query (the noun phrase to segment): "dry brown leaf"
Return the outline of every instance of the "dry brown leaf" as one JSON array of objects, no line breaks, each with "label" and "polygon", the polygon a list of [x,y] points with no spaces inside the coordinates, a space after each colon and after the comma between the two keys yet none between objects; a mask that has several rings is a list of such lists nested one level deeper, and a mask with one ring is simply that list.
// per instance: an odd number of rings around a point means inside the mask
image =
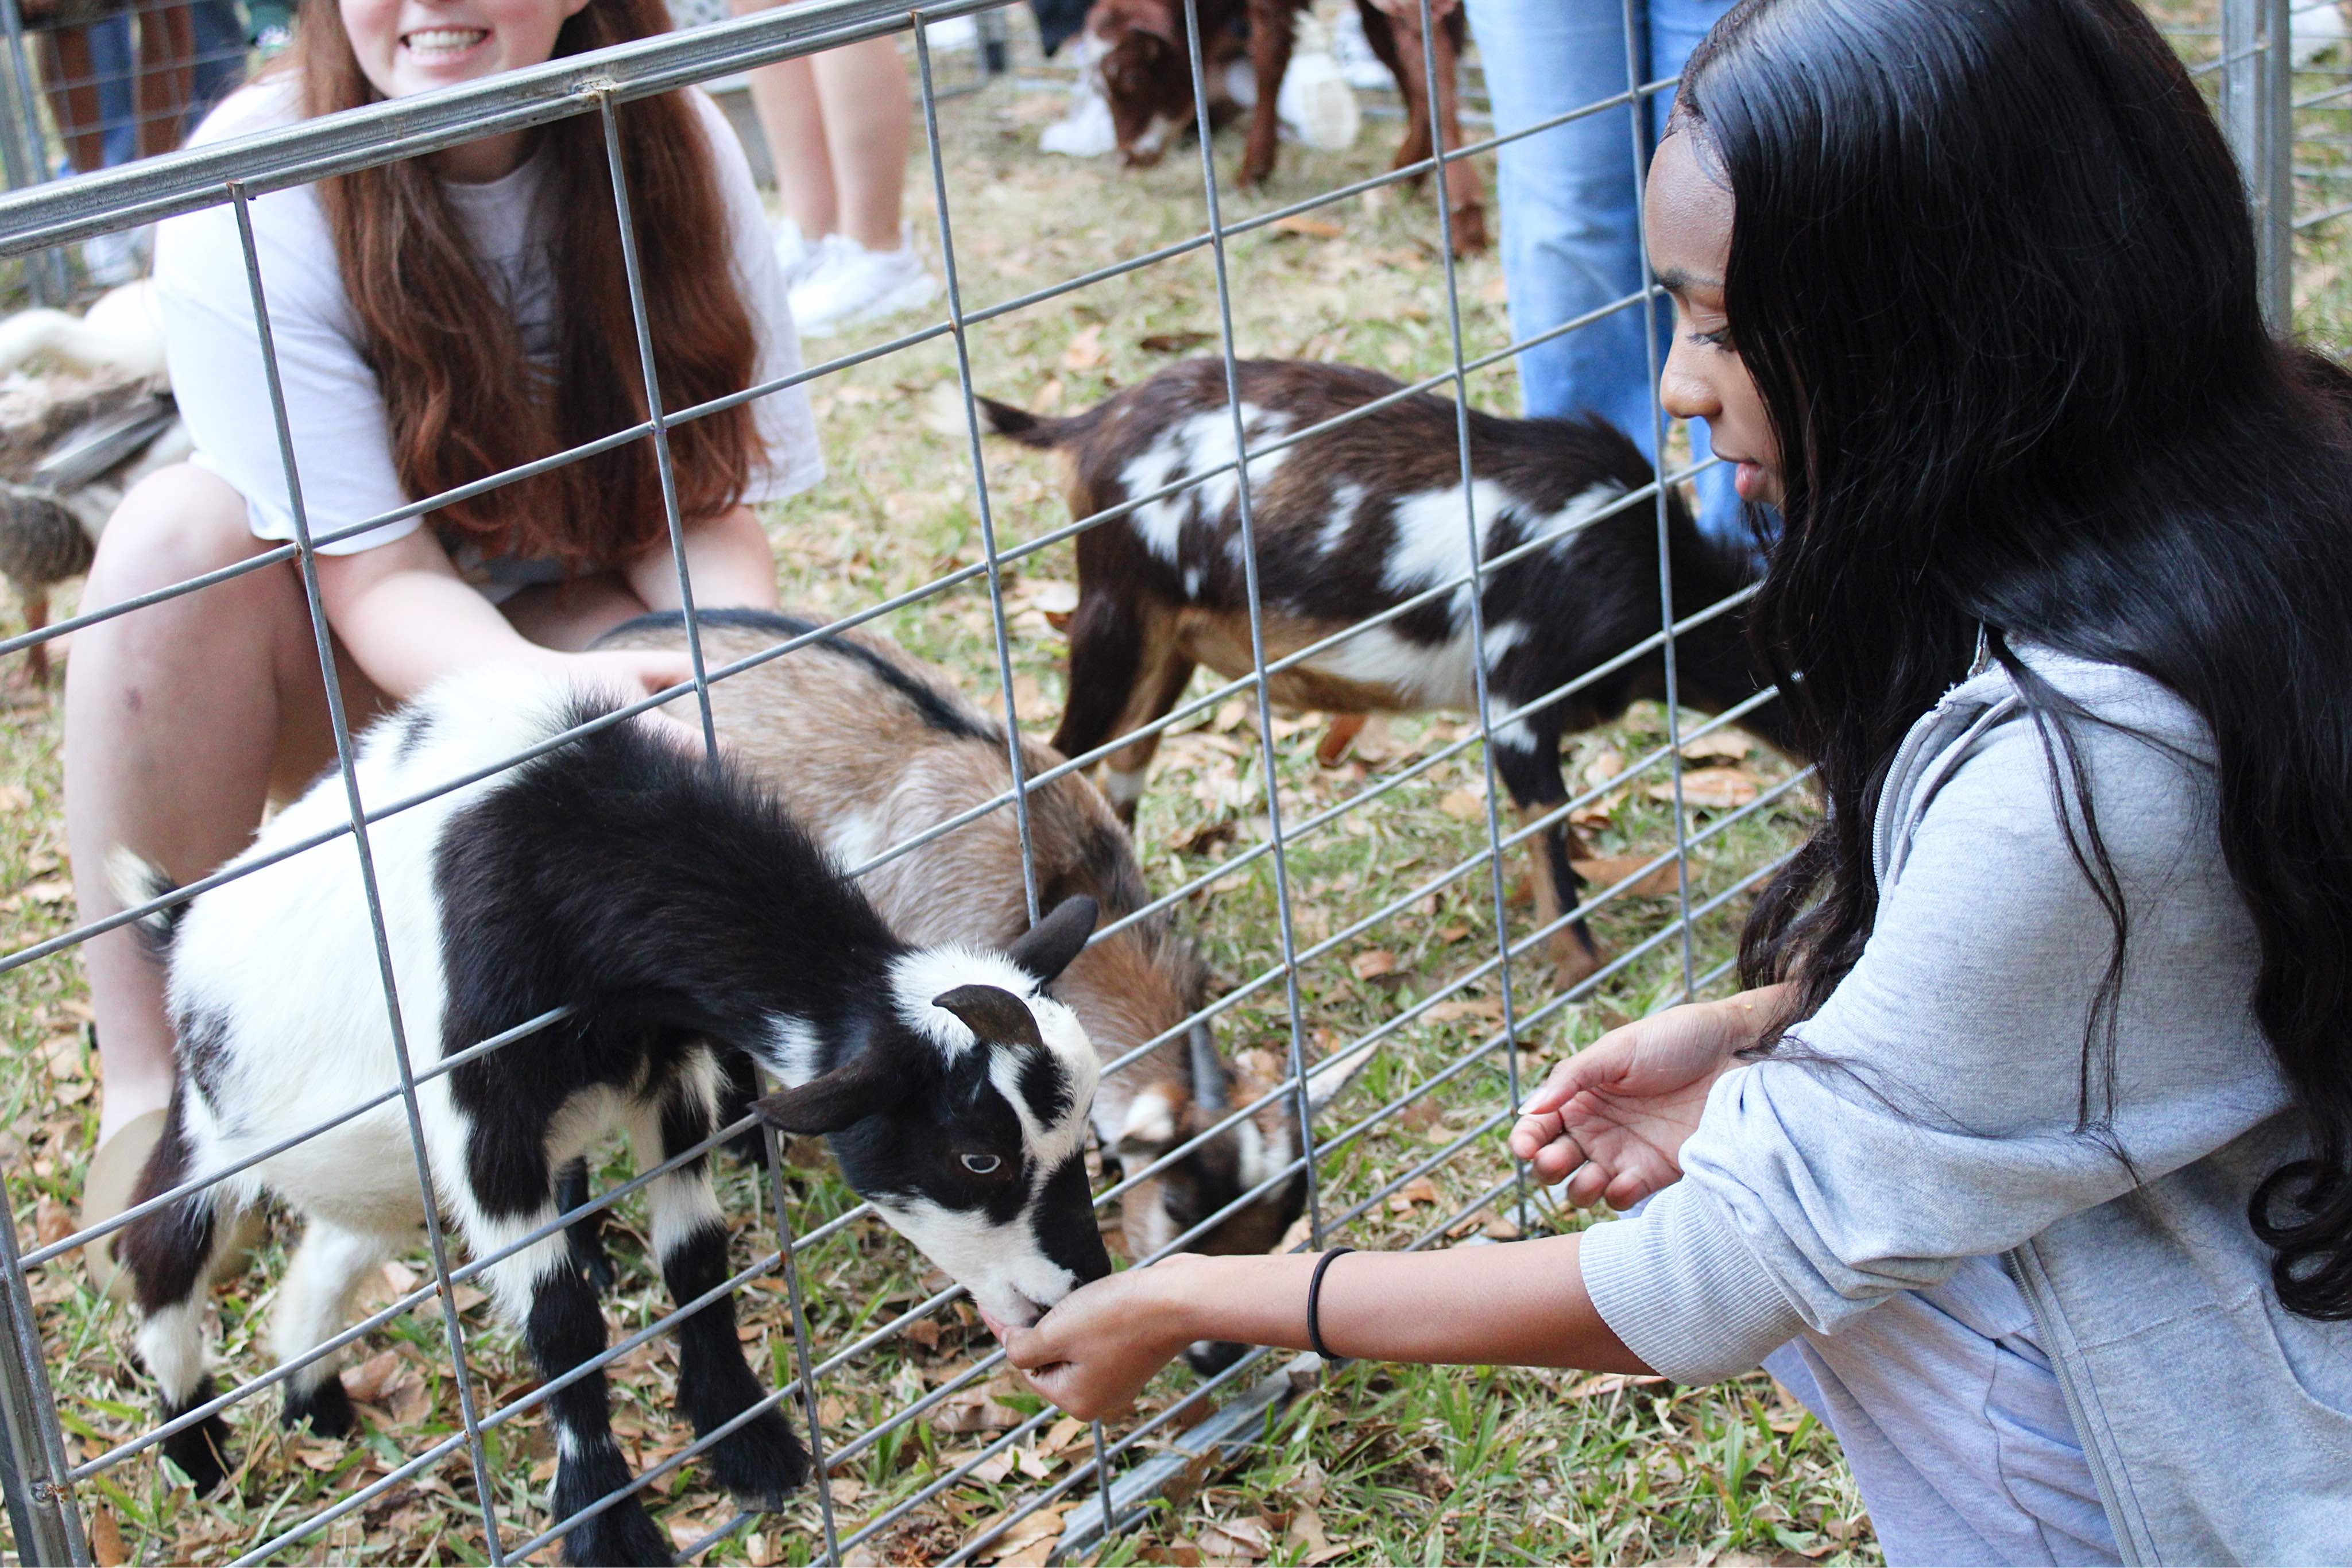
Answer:
[{"label": "dry brown leaf", "polygon": [[1349,962],[1349,969],[1359,980],[1370,980],[1394,973],[1400,965],[1394,952],[1383,949],[1374,949],[1358,953]]},{"label": "dry brown leaf", "polygon": [[935,1430],[959,1435],[991,1430],[1005,1430],[1021,1424],[1022,1413],[990,1397],[984,1390],[967,1390],[943,1402],[933,1417]]},{"label": "dry brown leaf", "polygon": [[1072,371],[1084,371],[1096,369],[1105,363],[1108,357],[1101,344],[1104,325],[1097,321],[1084,328],[1070,340],[1061,358],[1062,367]]},{"label": "dry brown leaf", "polygon": [[[1423,1017],[1433,1022],[1448,1022],[1469,1016],[1499,1022],[1503,1015],[1503,1007],[1500,998],[1469,998],[1451,1000],[1432,1008]],[[1433,1113],[1436,1107],[1430,1105]],[[1425,1101],[1417,1103],[1430,1104]]]},{"label": "dry brown leaf", "polygon": [[971,1478],[983,1484],[993,1485],[1002,1481],[1010,1474],[1015,1464],[1014,1448],[1007,1447],[978,1463],[970,1472]]},{"label": "dry brown leaf", "polygon": [[1044,1454],[1034,1448],[1023,1448],[1014,1450],[1016,1467],[1024,1475],[1034,1480],[1042,1480],[1047,1478],[1060,1463],[1059,1458]]},{"label": "dry brown leaf", "polygon": [[101,1506],[93,1510],[89,1521],[89,1541],[94,1561],[102,1568],[119,1568],[130,1561],[118,1524],[110,1510]]},{"label": "dry brown leaf", "polygon": [[1598,788],[1622,774],[1626,766],[1624,758],[1615,747],[1608,747],[1597,754],[1584,768],[1582,778],[1589,788]]},{"label": "dry brown leaf", "polygon": [[1234,1520],[1216,1522],[1203,1529],[1197,1539],[1205,1562],[1257,1562],[1265,1559],[1270,1546],[1270,1532],[1256,1520]]},{"label": "dry brown leaf", "polygon": [[[1040,1509],[1013,1523],[1003,1535],[980,1552],[982,1562],[1042,1564],[1055,1542],[1058,1540],[1065,1529],[1062,1507],[1051,1506]],[[975,1535],[983,1535],[1002,1520],[1002,1515],[984,1525]]]},{"label": "dry brown leaf", "polygon": [[1586,1378],[1570,1390],[1570,1397],[1585,1398],[1615,1393],[1627,1388],[1648,1386],[1665,1383],[1665,1378],[1653,1375],[1621,1374],[1602,1374]]},{"label": "dry brown leaf", "polygon": [[[1723,810],[1745,805],[1756,800],[1761,787],[1758,779],[1738,768],[1710,768],[1685,771],[1682,777],[1682,796],[1686,804],[1702,809]],[[1672,779],[1650,787],[1647,792],[1651,799],[1670,802],[1675,799]]]},{"label": "dry brown leaf", "polygon": [[1435,1205],[1439,1200],[1439,1194],[1433,1181],[1426,1176],[1413,1177],[1404,1185],[1387,1200],[1392,1213],[1406,1214],[1416,1205]]},{"label": "dry brown leaf", "polygon": [[1285,1542],[1302,1547],[1309,1555],[1326,1551],[1329,1544],[1319,1513],[1312,1506],[1301,1506],[1292,1513],[1285,1531]]},{"label": "dry brown leaf", "polygon": [[1029,406],[1033,412],[1045,413],[1059,407],[1063,401],[1065,393],[1064,384],[1058,376],[1049,378],[1032,398]]},{"label": "dry brown leaf", "polygon": [[748,1534],[744,1542],[747,1563],[753,1568],[772,1568],[778,1561],[775,1539],[763,1531]]},{"label": "dry brown leaf", "polygon": [[827,1395],[819,1398],[817,1413],[820,1423],[826,1427],[837,1427],[846,1419],[848,1412],[845,1403],[836,1396]]},{"label": "dry brown leaf", "polygon": [[1467,924],[1457,922],[1438,929],[1435,935],[1440,941],[1450,944],[1460,941],[1469,936],[1471,928]]},{"label": "dry brown leaf", "polygon": [[865,1489],[862,1482],[851,1477],[834,1477],[829,1483],[830,1495],[836,1505],[846,1506],[856,1504]]},{"label": "dry brown leaf", "polygon": [[1183,354],[1215,341],[1215,333],[1196,329],[1183,329],[1146,335],[1139,340],[1138,346],[1148,352],[1169,354]]},{"label": "dry brown leaf", "polygon": [[1752,755],[1757,744],[1751,737],[1735,728],[1717,731],[1687,744],[1682,749],[1686,760],[1702,764],[1713,762],[1737,763]]},{"label": "dry brown leaf", "polygon": [[44,1247],[53,1245],[74,1233],[77,1228],[72,1211],[56,1199],[44,1196],[37,1201],[36,1212],[36,1233],[38,1243]]},{"label": "dry brown leaf", "polygon": [[73,896],[73,885],[69,878],[47,878],[28,883],[22,890],[22,894],[37,903],[47,905],[60,905]]},{"label": "dry brown leaf", "polygon": [[667,1531],[674,1543],[682,1550],[697,1542],[726,1521],[724,1515],[707,1520],[689,1514],[673,1514],[666,1522]]},{"label": "dry brown leaf", "polygon": [[1142,1562],[1173,1565],[1177,1568],[1201,1568],[1203,1559],[1200,1546],[1189,1538],[1181,1535],[1171,1538],[1162,1543],[1144,1547],[1139,1554]]},{"label": "dry brown leaf", "polygon": [[1482,1228],[1482,1233],[1489,1239],[1498,1241],[1517,1240],[1521,1234],[1517,1225],[1507,1218],[1497,1216],[1488,1219]]},{"label": "dry brown leaf", "polygon": [[[402,1380],[386,1392],[383,1406],[399,1427],[412,1427],[424,1418],[430,1409],[430,1399],[421,1379],[412,1376]],[[429,1479],[437,1479],[433,1472],[426,1472],[426,1479],[418,1479],[418,1486],[425,1486]]]},{"label": "dry brown leaf", "polygon": [[342,1375],[347,1394],[356,1401],[372,1404],[379,1403],[403,1370],[402,1359],[397,1350],[384,1350]]},{"label": "dry brown leaf", "polygon": [[926,1350],[936,1350],[940,1339],[940,1327],[935,1319],[922,1317],[908,1324],[904,1332],[907,1339]]},{"label": "dry brown leaf", "polygon": [[[1654,856],[1636,855],[1572,862],[1576,873],[1597,889],[1608,888],[1643,868]],[[1675,865],[1670,858],[1624,891],[1628,895],[1639,897],[1667,897],[1675,895],[1679,886]]]},{"label": "dry brown leaf", "polygon": [[1237,698],[1223,703],[1216,712],[1213,723],[1214,729],[1221,733],[1229,733],[1236,729],[1244,722],[1250,711],[1249,705]]},{"label": "dry brown leaf", "polygon": [[1275,230],[1307,237],[1329,240],[1341,237],[1345,232],[1342,225],[1304,214],[1294,214],[1275,220],[1269,226]]},{"label": "dry brown leaf", "polygon": [[1087,1423],[1075,1417],[1065,1416],[1055,1423],[1039,1444],[1040,1451],[1050,1454],[1058,1453],[1087,1435],[1089,1429]]},{"label": "dry brown leaf", "polygon": [[34,803],[32,793],[21,785],[0,786],[0,810],[28,810]]},{"label": "dry brown leaf", "polygon": [[1456,789],[1441,799],[1439,808],[1445,815],[1465,822],[1485,821],[1486,813],[1486,800],[1482,792],[1468,789]]}]

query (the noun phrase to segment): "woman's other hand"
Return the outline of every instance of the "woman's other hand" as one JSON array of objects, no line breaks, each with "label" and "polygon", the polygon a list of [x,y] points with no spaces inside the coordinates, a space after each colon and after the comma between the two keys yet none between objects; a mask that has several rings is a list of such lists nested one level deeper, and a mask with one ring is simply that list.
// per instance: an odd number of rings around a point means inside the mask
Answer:
[{"label": "woman's other hand", "polygon": [[[573,683],[588,689],[605,691],[630,703],[691,682],[694,677],[690,654],[682,649],[623,649],[550,655]],[[637,721],[681,748],[700,756],[705,743],[690,693],[640,716]]]},{"label": "woman's other hand", "polygon": [[1509,1147],[1547,1183],[1568,1182],[1567,1198],[1580,1207],[1603,1202],[1622,1210],[1680,1178],[1679,1148],[1696,1128],[1711,1086],[1738,1051],[1759,1039],[1776,1013],[1780,988],[1769,988],[1717,1002],[1679,1006],[1611,1031],[1559,1066],[1526,1103],[1509,1137]]},{"label": "woman's other hand", "polygon": [[1070,1415],[1092,1421],[1128,1408],[1150,1379],[1193,1340],[1182,1296],[1186,1277],[1203,1259],[1180,1254],[1148,1268],[1133,1268],[1093,1281],[1065,1298],[1032,1328],[1016,1328],[989,1319],[1011,1362],[1037,1393]]}]

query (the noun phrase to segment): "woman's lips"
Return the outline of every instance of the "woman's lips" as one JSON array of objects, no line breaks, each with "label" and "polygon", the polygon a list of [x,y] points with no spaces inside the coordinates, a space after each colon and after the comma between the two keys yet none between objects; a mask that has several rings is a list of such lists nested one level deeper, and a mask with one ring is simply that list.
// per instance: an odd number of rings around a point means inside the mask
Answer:
[{"label": "woman's lips", "polygon": [[1735,487],[1743,501],[1752,504],[1762,503],[1769,477],[1761,465],[1747,460],[1735,460]]}]

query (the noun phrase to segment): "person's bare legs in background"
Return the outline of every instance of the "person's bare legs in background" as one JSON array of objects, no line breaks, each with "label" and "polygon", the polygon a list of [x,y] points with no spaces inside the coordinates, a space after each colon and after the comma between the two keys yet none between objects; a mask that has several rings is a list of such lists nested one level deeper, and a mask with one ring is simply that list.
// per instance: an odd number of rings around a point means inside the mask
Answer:
[{"label": "person's bare legs in background", "polygon": [[[881,318],[929,301],[939,287],[908,241],[900,215],[911,130],[911,105],[907,68],[896,38],[885,37],[750,71],[751,99],[765,137],[787,220],[779,235],[779,250],[791,283],[793,309],[803,337],[821,337],[856,322]],[[767,8],[760,0],[730,0],[739,16]]]}]

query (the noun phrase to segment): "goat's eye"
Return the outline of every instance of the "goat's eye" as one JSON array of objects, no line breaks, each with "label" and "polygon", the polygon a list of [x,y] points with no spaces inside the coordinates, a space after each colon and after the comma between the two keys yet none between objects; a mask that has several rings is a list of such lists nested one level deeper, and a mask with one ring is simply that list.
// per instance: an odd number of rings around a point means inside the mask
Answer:
[{"label": "goat's eye", "polygon": [[998,1155],[982,1154],[979,1155],[966,1155],[961,1157],[961,1162],[966,1169],[977,1175],[987,1175],[995,1172],[1003,1163]]}]

